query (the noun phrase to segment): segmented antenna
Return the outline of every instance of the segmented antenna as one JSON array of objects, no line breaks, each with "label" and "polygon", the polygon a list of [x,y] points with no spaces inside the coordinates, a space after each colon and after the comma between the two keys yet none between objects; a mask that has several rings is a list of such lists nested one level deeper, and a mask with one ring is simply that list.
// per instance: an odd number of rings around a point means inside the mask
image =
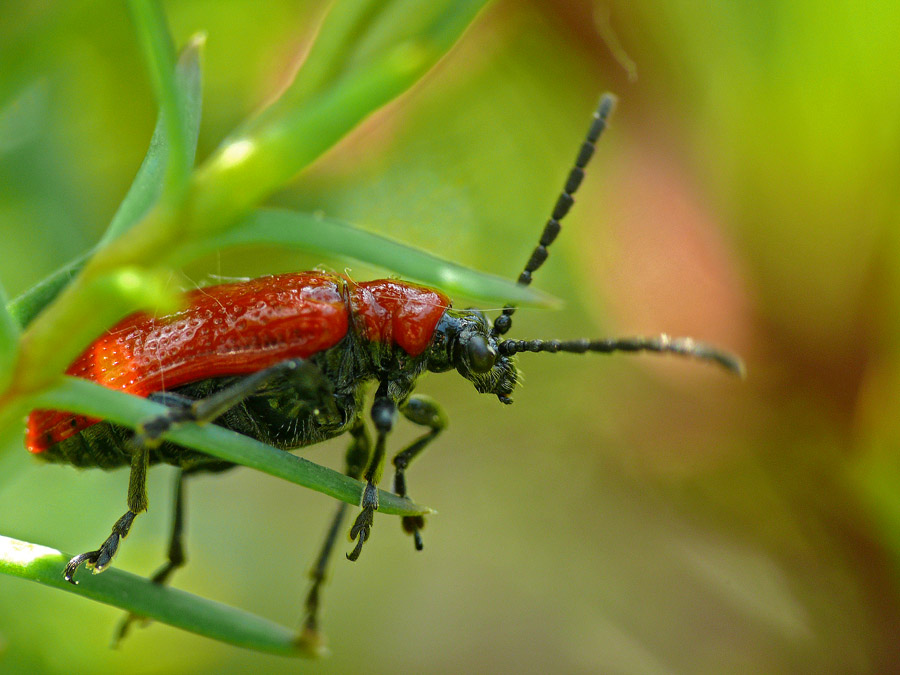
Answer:
[{"label": "segmented antenna", "polygon": [[504,340],[498,344],[498,350],[501,355],[508,356],[523,352],[566,352],[575,353],[598,352],[602,353],[647,351],[661,353],[672,353],[682,356],[687,356],[714,363],[741,377],[744,377],[744,365],[739,357],[692,338],[674,338],[664,334],[650,337],[635,337],[592,340],[585,339],[565,341],[555,340]]},{"label": "segmented antenna", "polygon": [[[566,216],[574,202],[573,196],[579,187],[584,176],[584,170],[593,155],[596,143],[606,127],[608,119],[616,103],[616,97],[606,92],[601,98],[593,117],[591,125],[549,219],[546,224],[538,244],[535,248],[517,281],[519,285],[526,286],[531,283],[533,273],[538,270],[548,257],[547,249],[557,237],[561,228],[560,221]],[[494,336],[504,335],[511,328],[511,318],[515,311],[515,306],[507,305],[495,320],[491,331]]]}]

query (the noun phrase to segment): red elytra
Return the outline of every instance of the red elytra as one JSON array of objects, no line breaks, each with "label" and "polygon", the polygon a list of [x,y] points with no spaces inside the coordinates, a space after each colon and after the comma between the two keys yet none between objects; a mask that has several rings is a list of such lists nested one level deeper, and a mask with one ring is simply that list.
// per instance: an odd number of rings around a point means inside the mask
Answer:
[{"label": "red elytra", "polygon": [[[420,355],[428,346],[438,321],[450,304],[448,297],[438,291],[406,282],[385,279],[358,283],[340,276],[323,272],[301,272],[258,278],[252,280],[197,289],[186,294],[186,309],[159,318],[141,312],[127,317],[95,341],[75,360],[65,373],[143,397],[204,378],[249,374],[290,358],[305,358],[338,344],[352,324],[365,340],[399,346],[412,356]],[[29,451],[37,454],[102,420],[53,410],[35,410],[29,415],[26,441]]]}]

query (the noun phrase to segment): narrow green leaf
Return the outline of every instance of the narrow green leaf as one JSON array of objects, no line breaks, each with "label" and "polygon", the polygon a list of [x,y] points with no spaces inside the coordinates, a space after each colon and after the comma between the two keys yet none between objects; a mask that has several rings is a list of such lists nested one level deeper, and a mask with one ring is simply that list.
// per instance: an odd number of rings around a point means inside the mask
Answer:
[{"label": "narrow green leaf", "polygon": [[[18,324],[24,328],[77,275],[94,252],[128,229],[141,218],[158,199],[162,192],[169,145],[163,112],[161,108],[147,153],[133,182],[102,238],[94,249],[67,264],[9,303],[6,308]],[[178,100],[185,106],[178,117],[186,123],[185,132],[186,143],[182,160],[192,166],[195,155],[201,117],[202,95],[202,81],[201,58],[205,37],[197,34],[183,49],[176,67],[175,84],[182,93]]]},{"label": "narrow green leaf", "polygon": [[393,27],[395,39],[383,39],[371,49],[353,57],[354,64],[327,86],[319,86],[314,95],[304,99],[301,106],[291,99],[273,104],[272,108],[237,129],[196,172],[192,185],[190,226],[193,233],[201,234],[226,227],[330,148],[365,118],[410,88],[449,50],[486,0],[444,1],[430,4],[420,12],[404,0],[404,4],[385,3],[392,11],[382,10],[374,13],[380,27]]},{"label": "narrow green leaf", "polygon": [[[168,439],[224,460],[247,466],[325,494],[353,505],[358,505],[361,500],[364,484],[340,473],[215,425],[186,424],[164,435]],[[165,407],[145,399],[109,389],[88,381],[72,377],[64,377],[59,384],[48,389],[32,398],[32,407],[65,410],[110,420],[116,423],[133,428],[138,424],[166,412]],[[432,513],[429,509],[385,491],[379,491],[379,512],[396,515],[418,515]]]},{"label": "narrow green leaf", "polygon": [[[153,204],[157,202],[163,189],[165,171],[172,148],[167,129],[167,119],[164,109],[160,106],[155,127],[146,156],[129,190],[100,241],[99,246],[104,245],[128,229],[144,215]],[[205,39],[204,34],[196,34],[182,49],[175,71],[175,87],[178,92],[177,101],[179,108],[176,118],[182,123],[184,143],[180,157],[175,159],[189,170],[193,166],[199,132],[202,106],[202,67],[201,62]]]},{"label": "narrow green leaf", "polygon": [[63,568],[70,557],[57,550],[0,535],[0,573],[25,579],[63,590],[204,636],[241,647],[274,654],[298,656],[316,656],[316,645],[305,643],[297,632],[250,613],[172,588],[153,583],[146,579],[115,568],[108,569],[103,574],[85,578],[77,586],[63,580]]},{"label": "narrow green leaf", "polygon": [[185,162],[187,141],[185,137],[186,121],[181,118],[184,108],[181,93],[175,82],[175,52],[162,7],[156,0],[130,0],[128,4],[154,92],[164,121],[169,149],[169,160],[166,165],[164,185],[169,193],[180,195],[186,184],[192,162]]},{"label": "narrow green leaf", "polygon": [[378,59],[404,41],[426,39],[433,41],[438,49],[449,49],[462,31],[487,2],[487,0],[437,0],[424,4],[416,0],[337,0],[328,12],[309,52],[294,80],[281,96],[259,119],[276,116],[287,108],[299,106],[308,98],[342,77],[352,77],[353,69]]},{"label": "narrow green leaf", "polygon": [[365,30],[348,50],[345,60],[347,73],[371,60],[375,55],[384,53],[400,43],[411,40],[432,44],[435,49],[448,51],[480,11],[488,4],[488,0],[434,0],[424,4],[417,0],[390,0],[384,4],[379,14],[370,21]]},{"label": "narrow green leaf", "polygon": [[6,292],[0,285],[0,390],[5,388],[12,373],[12,368],[18,355],[19,335],[19,327],[12,315],[6,309]]},{"label": "narrow green leaf", "polygon": [[268,108],[265,114],[274,114],[281,108],[298,106],[310,95],[336,79],[345,67],[348,60],[374,19],[390,0],[340,0],[332,5],[319,29],[313,44],[294,80],[278,101]]},{"label": "narrow green leaf", "polygon": [[309,213],[276,209],[259,209],[228,231],[217,234],[179,250],[173,263],[179,265],[190,259],[228,247],[255,244],[278,244],[291,246],[324,255],[348,257],[361,262],[382,267],[409,279],[433,286],[448,293],[499,305],[510,302],[525,306],[547,307],[556,304],[554,299],[539,291],[493,275],[476,271],[382,236],[356,228],[344,222]]},{"label": "narrow green leaf", "polygon": [[[136,223],[159,198],[162,191],[169,147],[164,115],[161,108],[147,153],[133,182],[106,231],[95,249],[73,260],[6,305],[8,311],[20,326],[25,327],[80,271],[96,249],[103,246]],[[201,54],[205,39],[201,34],[193,38],[183,49],[176,67],[175,82],[181,93],[178,99],[184,106],[178,117],[184,122],[186,143],[183,154],[182,161],[192,166],[194,160],[201,116],[202,94]]]},{"label": "narrow green leaf", "polygon": [[87,253],[68,263],[5,305],[10,316],[22,327],[27,326],[42,309],[56,298],[59,293],[80,271],[91,254]]}]

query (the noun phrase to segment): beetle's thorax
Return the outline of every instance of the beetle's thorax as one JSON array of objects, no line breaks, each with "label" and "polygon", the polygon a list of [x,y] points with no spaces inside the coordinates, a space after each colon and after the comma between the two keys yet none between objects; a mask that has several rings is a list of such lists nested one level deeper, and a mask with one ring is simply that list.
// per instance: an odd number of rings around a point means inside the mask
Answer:
[{"label": "beetle's thorax", "polygon": [[429,345],[435,327],[450,304],[449,298],[441,293],[432,289],[405,282],[384,279],[361,283],[348,282],[350,309],[354,319],[353,324],[355,331],[366,341],[398,346],[411,356],[417,356],[423,353]]}]

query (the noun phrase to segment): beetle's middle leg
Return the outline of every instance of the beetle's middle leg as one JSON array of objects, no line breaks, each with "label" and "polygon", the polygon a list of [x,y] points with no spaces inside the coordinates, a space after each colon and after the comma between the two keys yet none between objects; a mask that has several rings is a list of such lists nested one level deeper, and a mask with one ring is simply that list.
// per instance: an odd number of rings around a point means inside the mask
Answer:
[{"label": "beetle's middle leg", "polygon": [[371,410],[371,417],[377,434],[375,447],[364,474],[366,483],[361,502],[362,509],[350,530],[350,540],[357,540],[355,547],[346,557],[352,561],[357,560],[364,544],[370,536],[375,512],[378,508],[378,493],[377,486],[384,469],[386,439],[393,427],[397,414],[397,405],[388,395],[388,382],[382,382],[376,393]]},{"label": "beetle's middle leg", "polygon": [[[394,492],[401,497],[408,497],[405,471],[414,458],[446,428],[448,420],[440,405],[432,398],[422,395],[411,395],[407,401],[400,406],[400,411],[407,419],[416,424],[429,427],[429,431],[411,443],[394,457],[393,462],[395,467]],[[422,550],[423,544],[420,531],[424,524],[424,516],[403,516],[401,522],[404,531],[413,536],[416,550]]]},{"label": "beetle's middle leg", "polygon": [[[318,615],[321,588],[325,580],[329,561],[338,535],[342,528],[349,505],[343,502],[339,502],[319,554],[310,572],[312,582],[306,598],[305,607],[306,612],[303,624],[304,637],[316,644],[322,640],[318,632]],[[350,430],[352,440],[346,454],[346,475],[358,480],[368,464],[372,449],[371,440],[361,417]]]}]

